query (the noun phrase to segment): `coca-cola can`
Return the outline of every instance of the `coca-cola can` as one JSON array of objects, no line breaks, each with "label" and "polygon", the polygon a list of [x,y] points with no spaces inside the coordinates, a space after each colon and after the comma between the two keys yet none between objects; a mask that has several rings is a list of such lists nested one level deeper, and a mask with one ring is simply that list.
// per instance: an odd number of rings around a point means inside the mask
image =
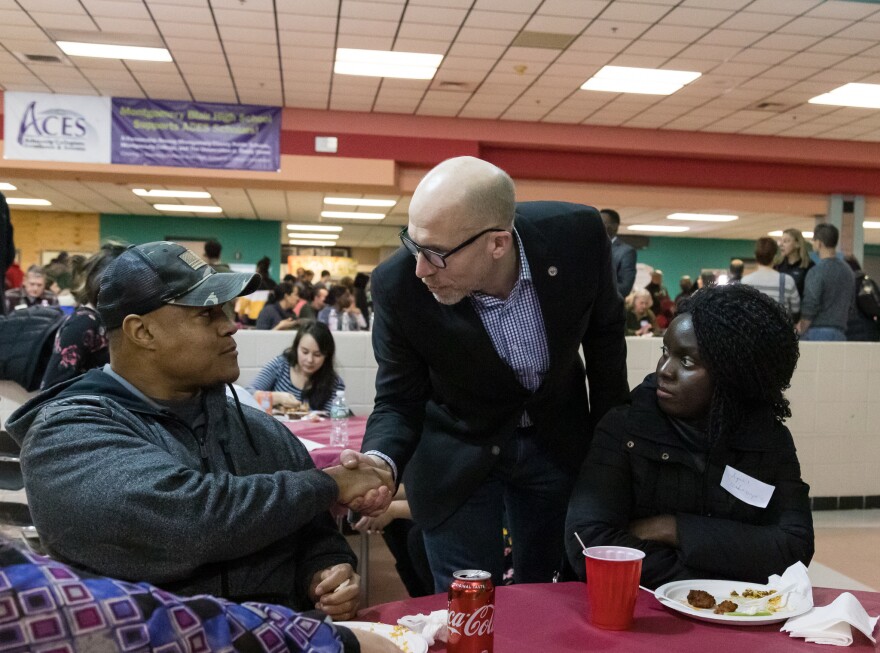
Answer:
[{"label": "coca-cola can", "polygon": [[478,570],[463,570],[454,572],[448,595],[448,632],[447,653],[493,653],[494,631],[495,590],[489,572]]}]

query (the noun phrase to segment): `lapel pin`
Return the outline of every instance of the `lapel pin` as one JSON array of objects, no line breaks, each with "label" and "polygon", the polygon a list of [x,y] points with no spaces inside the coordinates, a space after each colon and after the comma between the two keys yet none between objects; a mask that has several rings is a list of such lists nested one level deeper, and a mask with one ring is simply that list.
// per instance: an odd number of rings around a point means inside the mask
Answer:
[{"label": "lapel pin", "polygon": [[556,266],[550,266],[547,271],[549,276],[554,277],[558,274],[558,270]]}]

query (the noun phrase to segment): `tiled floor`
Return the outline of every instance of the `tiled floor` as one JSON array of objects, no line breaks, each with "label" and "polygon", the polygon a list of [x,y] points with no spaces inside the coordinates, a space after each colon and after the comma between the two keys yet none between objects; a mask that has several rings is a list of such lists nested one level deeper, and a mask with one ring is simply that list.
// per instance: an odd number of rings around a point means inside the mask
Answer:
[{"label": "tiled floor", "polygon": [[817,511],[813,513],[816,542],[816,549],[810,572],[814,585],[847,589],[871,589],[880,592],[880,510]]}]

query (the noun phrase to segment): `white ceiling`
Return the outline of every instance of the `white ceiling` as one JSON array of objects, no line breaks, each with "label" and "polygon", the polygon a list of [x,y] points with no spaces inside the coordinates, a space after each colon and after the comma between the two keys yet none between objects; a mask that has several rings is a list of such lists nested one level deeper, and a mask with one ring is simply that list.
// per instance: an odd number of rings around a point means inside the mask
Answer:
[{"label": "white ceiling", "polygon": [[[824,0],[353,0],[0,0],[0,89],[8,90],[263,104],[319,109],[616,126],[880,142],[880,111],[806,104],[807,99],[848,82],[880,83],[880,5],[876,1]],[[155,214],[148,202],[131,194],[129,187],[107,183],[2,179],[18,185],[23,194],[49,198],[55,210]],[[434,81],[398,80],[333,75],[335,47],[387,49],[445,54]],[[323,193],[208,187],[226,216],[261,219],[316,221]],[[584,81],[605,64],[702,71],[702,77],[670,97],[578,91]],[[164,45],[172,52],[173,64],[65,57],[52,41],[73,31],[131,44]],[[812,215],[744,213],[737,223],[715,224],[686,235],[753,238],[775,227],[813,224]],[[380,225],[347,224],[340,244],[354,246],[395,245],[398,226],[405,223],[405,206],[400,203]],[[513,46],[524,31],[570,35],[573,41],[565,50]],[[679,206],[619,207],[625,225],[661,219]],[[56,55],[63,63],[22,63],[22,54]]]}]

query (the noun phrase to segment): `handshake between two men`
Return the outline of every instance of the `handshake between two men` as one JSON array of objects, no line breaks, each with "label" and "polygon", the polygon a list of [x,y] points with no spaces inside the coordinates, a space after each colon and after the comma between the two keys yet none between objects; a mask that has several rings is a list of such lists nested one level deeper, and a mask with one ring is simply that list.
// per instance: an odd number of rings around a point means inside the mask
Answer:
[{"label": "handshake between two men", "polygon": [[322,470],[335,481],[339,489],[338,502],[357,512],[370,516],[381,515],[389,506],[396,490],[395,483],[389,465],[379,457],[366,455],[349,449],[342,451],[339,464]]}]

